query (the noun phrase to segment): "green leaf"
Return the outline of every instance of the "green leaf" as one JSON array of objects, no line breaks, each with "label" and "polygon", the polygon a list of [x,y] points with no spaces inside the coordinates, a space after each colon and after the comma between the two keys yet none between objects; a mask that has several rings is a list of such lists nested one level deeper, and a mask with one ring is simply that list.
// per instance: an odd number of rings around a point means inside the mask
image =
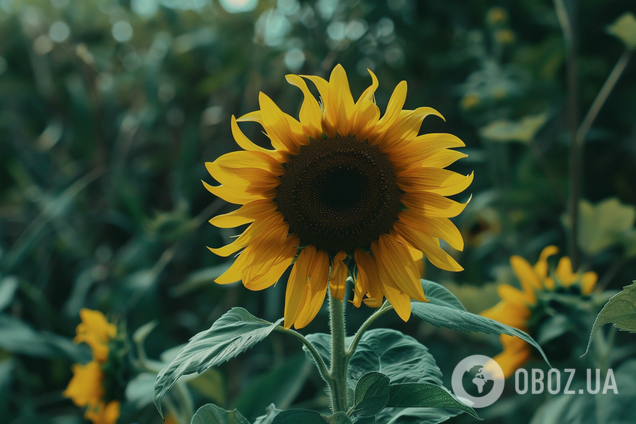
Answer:
[{"label": "green leaf", "polygon": [[355,389],[354,402],[354,408],[350,415],[363,417],[374,416],[385,408],[389,400],[389,387],[390,379],[384,374],[377,372],[371,372],[364,375],[358,382]]},{"label": "green leaf", "polygon": [[608,323],[612,323],[616,327],[624,331],[628,331],[632,333],[636,333],[636,283],[626,287],[620,292],[610,299],[597,316],[592,329],[585,354],[587,354],[594,335],[600,327]]},{"label": "green leaf", "polygon": [[272,424],[347,424],[351,424],[351,421],[345,413],[341,412],[335,414],[328,417],[320,414],[319,412],[310,410],[288,410],[280,413],[273,420]]},{"label": "green leaf", "polygon": [[187,381],[187,385],[214,403],[225,405],[226,401],[226,389],[222,374],[218,369],[209,369],[208,370],[192,379]]},{"label": "green leaf", "polygon": [[197,410],[192,419],[190,424],[249,424],[249,421],[242,416],[237,410],[227,411],[213,404],[206,404]]},{"label": "green leaf", "polygon": [[172,362],[160,372],[155,383],[154,400],[157,410],[162,414],[161,401],[167,392],[181,376],[194,373],[201,373],[228,360],[233,358],[264,339],[278,326],[282,319],[275,323],[271,323],[255,317],[242,308],[233,308],[214,323],[210,329],[199,333],[193,337]]},{"label": "green leaf", "polygon": [[440,386],[424,383],[407,383],[405,384],[391,384],[390,389],[390,395],[387,407],[398,407],[402,408],[413,407],[418,407],[439,408],[460,410],[469,414],[474,417],[480,419],[474,410],[455,399],[450,393]]},{"label": "green leaf", "polygon": [[632,12],[626,12],[620,16],[614,23],[607,27],[607,32],[612,35],[620,39],[625,44],[626,48],[632,50],[636,48],[636,18]]},{"label": "green leaf", "polygon": [[375,424],[376,422],[375,416],[369,416],[367,417],[360,417],[354,421],[354,424]]},{"label": "green leaf", "polygon": [[[395,330],[387,329],[372,329],[365,333],[349,363],[348,374],[348,383],[351,390],[355,390],[355,384],[366,374],[370,372],[380,372],[388,377],[391,382],[399,383],[416,382],[424,382],[441,385],[441,372],[437,366],[433,357],[426,347],[413,338]],[[323,359],[329,364],[331,353],[331,339],[328,334],[316,333],[307,336]],[[346,342],[347,348],[354,337],[347,337]]]},{"label": "green leaf", "polygon": [[68,358],[75,362],[85,362],[89,360],[88,351],[85,346],[75,344],[71,339],[52,333],[41,331],[36,331],[23,321],[8,315],[0,314],[0,349],[6,351],[35,357],[52,358]]},{"label": "green leaf", "polygon": [[615,244],[622,242],[634,225],[636,217],[636,207],[622,204],[617,198],[610,198],[593,205],[589,202],[583,199],[579,203],[580,220],[579,225],[579,246],[587,255],[593,255]]},{"label": "green leaf", "polygon": [[445,421],[460,414],[460,412],[456,410],[429,408],[385,408],[380,414],[376,416],[376,424],[420,424],[424,423],[429,424],[437,424]]},{"label": "green leaf", "polygon": [[260,376],[241,392],[239,396],[234,402],[232,406],[242,411],[247,418],[251,419],[261,413],[269,405],[273,403],[277,405],[282,409],[288,408],[297,396],[311,372],[312,368],[310,363],[302,353],[288,359],[278,366],[266,373]]},{"label": "green leaf", "polygon": [[[618,394],[608,387],[611,381],[602,375],[599,381],[599,393],[595,394],[588,393],[586,374],[582,372],[575,375],[576,380],[572,384],[570,388],[577,395],[563,394],[555,396],[549,396],[547,401],[538,409],[532,419],[530,424],[598,424],[602,423],[621,424],[632,424],[634,420],[634,406],[636,402],[636,360],[632,359],[621,364],[617,369],[612,369]],[[592,372],[591,388],[596,389],[596,379],[595,372]],[[607,392],[603,394],[606,381],[608,382]]]},{"label": "green leaf", "polygon": [[529,343],[539,350],[545,361],[549,362],[542,349],[534,339],[522,331],[485,317],[454,308],[442,306],[435,304],[431,301],[425,303],[415,301],[411,302],[412,314],[438,327],[443,327],[470,332],[480,332],[488,334],[495,334],[499,335],[504,334],[518,337]]},{"label": "green leaf", "polygon": [[493,121],[489,124],[479,130],[480,135],[485,138],[493,141],[506,142],[516,141],[528,144],[532,141],[535,135],[538,131],[545,123],[548,117],[546,112],[538,115],[524,117],[519,121],[511,121],[503,119]]},{"label": "green leaf", "polygon": [[461,310],[466,310],[456,296],[445,287],[437,283],[425,279],[421,279],[421,283],[426,297],[431,303],[442,306],[452,307]]},{"label": "green leaf", "polygon": [[132,405],[134,409],[139,410],[152,403],[153,397],[154,381],[155,383],[156,374],[152,373],[140,373],[126,385],[125,394],[127,402]]},{"label": "green leaf", "polygon": [[12,303],[15,293],[18,287],[18,281],[17,277],[13,276],[8,276],[0,280],[0,311]]},{"label": "green leaf", "polygon": [[254,424],[272,424],[276,416],[282,411],[276,408],[274,404],[270,404],[266,409],[266,415],[261,416],[257,418],[254,422]]}]

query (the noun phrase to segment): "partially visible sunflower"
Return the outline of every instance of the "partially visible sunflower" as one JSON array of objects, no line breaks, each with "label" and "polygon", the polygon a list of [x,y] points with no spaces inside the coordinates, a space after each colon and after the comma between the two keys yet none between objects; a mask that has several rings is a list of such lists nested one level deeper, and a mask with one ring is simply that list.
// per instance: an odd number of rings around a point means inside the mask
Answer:
[{"label": "partially visible sunflower", "polygon": [[120,414],[120,401],[114,398],[114,394],[118,371],[113,368],[121,368],[121,361],[117,352],[113,352],[113,344],[117,344],[117,329],[115,325],[111,324],[101,312],[87,309],[80,310],[81,323],[77,327],[74,341],[77,343],[84,342],[90,346],[93,358],[91,362],[84,364],[74,364],[72,369],[74,374],[63,395],[70,398],[77,406],[86,407],[85,418],[90,420],[95,424],[115,424]]},{"label": "partially visible sunflower", "polygon": [[[511,266],[521,285],[522,291],[505,283],[498,287],[498,293],[502,300],[493,307],[481,313],[485,317],[490,318],[533,335],[533,326],[541,319],[539,315],[542,311],[540,304],[541,298],[552,293],[558,293],[575,296],[589,296],[597,283],[597,274],[593,272],[573,272],[571,262],[568,257],[562,257],[553,273],[549,273],[548,258],[558,252],[558,248],[554,246],[547,246],[541,253],[539,259],[534,267],[526,260],[518,256],[512,256],[510,260]],[[524,341],[516,337],[501,335],[500,340],[504,348],[503,352],[494,358],[504,371],[504,375],[507,379],[519,368],[529,361],[531,356],[531,346]]]},{"label": "partially visible sunflower", "polygon": [[[228,256],[242,250],[228,271],[215,280],[224,285],[241,280],[249,290],[262,290],[276,283],[287,268],[294,263],[286,288],[284,326],[302,328],[311,322],[322,306],[328,285],[333,296],[343,300],[348,275],[355,280],[354,304],[380,307],[385,296],[403,320],[408,320],[411,312],[410,300],[427,301],[420,282],[421,269],[417,263],[424,253],[433,265],[445,270],[459,271],[463,268],[440,247],[439,239],[445,239],[454,249],[462,250],[464,245],[460,232],[449,219],[459,214],[466,206],[444,197],[460,193],[472,183],[473,175],[463,176],[443,168],[467,155],[449,149],[465,146],[455,135],[438,133],[418,135],[423,118],[430,115],[443,116],[433,108],[423,107],[413,110],[403,110],[408,85],[403,81],[396,86],[383,117],[373,98],[379,82],[371,71],[372,85],[354,102],[344,68],[339,65],[334,68],[328,81],[316,76],[287,75],[287,81],[302,90],[304,97],[298,120],[286,114],[265,94],[259,94],[260,109],[230,122],[236,143],[245,150],[226,154],[205,166],[220,186],[203,185],[213,194],[231,203],[242,205],[237,211],[211,218],[212,225],[223,228],[251,224],[233,243],[220,248],[209,248],[217,255]],[[236,122],[255,121],[262,125],[273,146],[271,150],[257,146],[242,133]],[[315,85],[322,99],[320,104],[310,91],[304,79]]]}]

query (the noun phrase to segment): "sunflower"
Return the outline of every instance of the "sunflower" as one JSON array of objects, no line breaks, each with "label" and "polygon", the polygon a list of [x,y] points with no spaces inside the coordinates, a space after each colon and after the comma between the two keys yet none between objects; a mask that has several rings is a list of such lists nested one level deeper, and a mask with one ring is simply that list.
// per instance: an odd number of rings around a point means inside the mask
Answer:
[{"label": "sunflower", "polygon": [[104,370],[112,365],[116,358],[112,358],[110,346],[117,336],[117,328],[109,322],[101,312],[87,309],[80,310],[81,323],[77,327],[74,341],[78,343],[83,342],[90,346],[93,358],[91,362],[84,364],[74,364],[72,368],[73,376],[66,389],[63,393],[64,397],[69,397],[77,406],[86,407],[85,417],[95,424],[115,424],[120,414],[120,401],[113,399],[105,400],[111,397],[107,392],[109,382]]},{"label": "sunflower", "polygon": [[[541,312],[539,302],[543,294],[560,293],[576,296],[589,296],[597,283],[597,274],[593,272],[573,272],[571,262],[568,257],[561,257],[554,273],[548,274],[548,258],[558,253],[558,248],[554,246],[547,246],[541,253],[539,259],[534,267],[524,259],[518,256],[511,257],[510,262],[513,270],[521,285],[522,291],[505,283],[498,287],[498,293],[502,300],[495,306],[481,313],[484,316],[519,329],[532,335],[532,328]],[[531,348],[527,343],[516,337],[501,335],[500,340],[504,348],[503,352],[494,358],[502,368],[506,378],[512,375],[515,371],[529,361],[531,356]]]},{"label": "sunflower", "polygon": [[[467,155],[449,149],[465,146],[455,135],[438,133],[418,135],[423,119],[432,114],[444,119],[438,111],[428,107],[402,111],[407,91],[406,81],[400,82],[393,92],[383,117],[374,101],[378,80],[370,70],[372,84],[354,101],[344,69],[339,65],[332,71],[329,81],[316,76],[287,75],[286,80],[305,94],[298,120],[286,114],[264,93],[259,94],[259,110],[230,121],[233,136],[243,151],[232,152],[206,164],[209,174],[222,185],[203,184],[211,193],[231,203],[242,205],[238,210],[212,218],[210,222],[217,227],[228,228],[251,224],[235,241],[220,248],[209,248],[213,253],[226,257],[242,250],[232,265],[216,282],[224,285],[241,280],[249,290],[262,290],[276,283],[287,268],[293,263],[285,294],[284,327],[302,328],[312,321],[322,306],[328,286],[333,297],[343,300],[348,276],[355,281],[353,304],[380,307],[385,296],[403,320],[408,320],[411,311],[410,300],[427,301],[421,285],[418,261],[424,254],[433,265],[445,270],[459,271],[463,268],[440,247],[439,240],[444,238],[454,249],[463,250],[462,236],[449,218],[458,215],[466,206],[445,197],[461,192],[471,184],[474,175],[463,176],[443,168]],[[254,121],[262,125],[274,149],[257,146],[244,135],[236,122]],[[306,79],[314,84],[322,100],[322,105],[309,90]]]}]

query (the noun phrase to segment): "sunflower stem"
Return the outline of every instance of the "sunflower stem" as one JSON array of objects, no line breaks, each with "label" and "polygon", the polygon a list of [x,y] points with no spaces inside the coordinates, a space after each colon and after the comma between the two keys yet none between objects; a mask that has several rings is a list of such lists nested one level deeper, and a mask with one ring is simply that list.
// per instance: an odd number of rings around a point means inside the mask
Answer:
[{"label": "sunflower stem", "polygon": [[345,346],[345,337],[346,333],[344,309],[343,301],[333,297],[330,292],[329,298],[330,314],[330,321],[332,344],[332,355],[330,375],[333,383],[330,385],[331,405],[333,412],[345,412],[348,406],[347,397],[347,381],[348,357]]}]

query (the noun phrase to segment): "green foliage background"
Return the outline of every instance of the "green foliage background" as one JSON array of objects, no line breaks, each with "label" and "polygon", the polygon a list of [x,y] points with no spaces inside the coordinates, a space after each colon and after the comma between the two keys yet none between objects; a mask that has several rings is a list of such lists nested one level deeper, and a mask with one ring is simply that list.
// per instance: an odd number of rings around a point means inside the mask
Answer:
[{"label": "green foliage background", "polygon": [[[546,244],[557,244],[566,255],[569,138],[567,132],[565,46],[553,4],[545,0],[498,1],[466,0],[311,1],[105,0],[0,0],[0,416],[9,423],[81,423],[82,412],[61,395],[71,376],[70,365],[86,357],[85,348],[71,344],[81,307],[102,310],[125,325],[130,334],[150,320],[158,324],[144,344],[151,359],[184,343],[235,305],[273,322],[282,316],[284,285],[253,294],[240,285],[218,286],[212,282],[230,263],[205,249],[222,245],[235,233],[207,225],[208,218],[234,208],[206,191],[199,180],[211,181],[203,164],[237,148],[230,132],[229,119],[257,109],[258,91],[266,92],[287,113],[298,114],[302,93],[284,81],[285,73],[327,75],[338,62],[347,70],[355,97],[371,82],[366,68],[374,70],[381,84],[375,98],[383,110],[395,85],[403,79],[409,83],[408,109],[431,105],[447,119],[427,118],[422,132],[451,132],[466,142],[468,157],[452,168],[461,173],[475,172],[474,184],[458,200],[473,196],[469,207],[457,220],[468,247],[455,255],[466,271],[455,275],[427,266],[427,278],[448,285],[473,313],[496,304],[495,284],[515,281],[507,260],[517,254],[533,262]],[[582,267],[598,272],[603,288],[620,289],[636,277],[636,231],[634,227],[636,196],[636,66],[631,61],[609,97],[585,140],[582,170],[581,245]],[[277,333],[252,351],[188,383],[198,403],[210,401],[227,408],[238,405],[248,419],[256,418],[271,401],[281,410],[295,404],[311,409],[327,406],[320,378],[300,355],[297,345]],[[605,28],[634,6],[630,1],[572,0],[578,38],[579,114],[582,118],[626,47]],[[426,343],[446,375],[461,358],[473,353],[496,354],[501,349],[496,339],[452,333],[390,316],[384,322]],[[121,422],[157,423],[161,421],[150,401],[153,377],[145,376],[129,385],[130,397]],[[510,396],[483,415],[490,422],[526,422],[543,402],[541,397]],[[245,123],[245,133],[258,143],[267,143],[259,127]],[[306,332],[327,330],[326,311],[322,311]],[[348,310],[352,329],[363,321],[370,310]],[[228,4],[253,6],[252,10],[230,14]],[[633,356],[633,337],[617,335],[629,350]]]}]

